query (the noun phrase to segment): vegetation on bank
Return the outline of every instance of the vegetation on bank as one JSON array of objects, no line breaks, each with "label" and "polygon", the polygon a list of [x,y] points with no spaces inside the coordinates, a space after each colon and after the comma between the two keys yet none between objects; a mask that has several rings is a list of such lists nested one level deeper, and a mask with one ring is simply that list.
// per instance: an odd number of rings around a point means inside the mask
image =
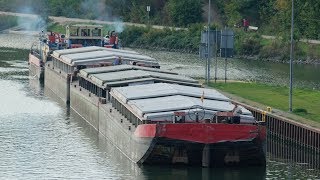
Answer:
[{"label": "vegetation on bank", "polygon": [[0,31],[4,30],[17,25],[18,24],[17,21],[17,17],[14,16],[0,15]]},{"label": "vegetation on bank", "polygon": [[[200,34],[206,24],[208,4],[208,0],[133,0],[129,1],[109,0],[82,0],[78,1],[74,0],[59,1],[53,0],[27,0],[23,1],[17,0],[0,0],[0,10],[40,14],[45,21],[49,15],[104,20],[122,22],[130,22],[157,25],[185,27],[187,31],[170,29],[156,30],[149,27],[145,28],[141,27],[128,27],[122,32],[121,37],[125,46],[136,46],[144,48],[154,48],[197,53],[199,48]],[[266,1],[252,0],[241,1],[237,0],[217,0],[212,2],[213,18],[213,22],[217,24],[219,28],[226,27],[233,28],[236,32],[235,52],[238,57],[272,60],[273,61],[289,61],[290,47],[289,39],[290,31],[291,5],[290,1],[282,0],[270,0]],[[315,1],[311,3],[307,0],[295,1],[295,30],[294,34],[296,42],[295,47],[295,58],[298,62],[313,63],[320,62],[320,58],[319,45],[303,43],[298,40],[306,38],[311,39],[320,39],[320,21],[317,20],[320,12],[319,8],[314,8],[320,6],[320,2]],[[245,32],[240,28],[235,28],[241,25],[241,20],[244,18],[249,19],[250,25],[259,27],[257,32]],[[271,40],[261,38],[262,34],[271,35],[279,38]],[[151,7],[150,13],[146,9],[147,5]]]},{"label": "vegetation on bank", "polygon": [[[204,24],[193,24],[184,29],[165,28],[161,29],[156,29],[151,26],[142,27],[134,26],[126,26],[120,36],[122,47],[137,47],[149,49],[153,49],[175,51],[194,53],[198,53],[200,42],[200,35],[204,28]],[[282,62],[287,62],[290,58],[290,43],[286,42],[282,39],[268,39],[262,38],[261,34],[257,32],[245,32],[241,29],[235,29],[235,57],[261,59]],[[320,45],[316,44],[311,44],[303,42],[296,42],[294,53],[295,61],[299,63],[319,63],[320,55]],[[55,23],[48,25],[48,30],[63,33],[65,32],[65,27]],[[105,35],[108,31],[113,30],[113,27],[109,25],[105,25]],[[214,29],[220,29],[217,25],[210,28]]]},{"label": "vegetation on bank", "polygon": [[[288,87],[280,86],[273,86],[264,84],[256,83],[229,82],[227,83],[210,83],[210,86],[223,91],[264,105],[272,107],[274,109],[278,109],[287,112],[288,110],[288,95],[289,91]],[[320,91],[315,90],[303,89],[293,89],[293,113],[304,118],[312,120],[320,123],[320,114],[319,110],[320,104]]]},{"label": "vegetation on bank", "polygon": [[17,59],[21,60],[22,59],[26,59],[28,56],[29,50],[24,49],[10,48],[4,47],[0,47],[0,51],[1,57],[0,61],[3,60],[7,60],[11,59],[15,60]]}]

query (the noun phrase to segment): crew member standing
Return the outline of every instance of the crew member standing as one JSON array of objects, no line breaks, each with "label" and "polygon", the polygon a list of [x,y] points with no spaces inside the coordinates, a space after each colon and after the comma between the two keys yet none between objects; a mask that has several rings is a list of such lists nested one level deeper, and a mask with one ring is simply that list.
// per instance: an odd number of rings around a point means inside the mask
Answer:
[{"label": "crew member standing", "polygon": [[118,49],[118,44],[119,38],[118,40],[118,35],[116,32],[115,37],[115,39],[113,47],[114,49]]},{"label": "crew member standing", "polygon": [[249,26],[249,21],[247,19],[243,19],[243,23],[244,31],[247,31]]}]

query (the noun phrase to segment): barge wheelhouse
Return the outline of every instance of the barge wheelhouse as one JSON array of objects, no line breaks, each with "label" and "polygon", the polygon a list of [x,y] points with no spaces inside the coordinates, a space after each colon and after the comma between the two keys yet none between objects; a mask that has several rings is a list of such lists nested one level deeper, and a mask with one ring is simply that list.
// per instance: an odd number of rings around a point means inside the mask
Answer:
[{"label": "barge wheelhouse", "polygon": [[67,49],[83,47],[92,46],[97,46],[104,47],[103,31],[103,27],[100,25],[92,25],[78,24],[76,25],[72,25],[66,26],[66,34],[63,34],[55,32],[43,32],[41,33],[38,41],[33,44],[30,50],[29,57],[29,64],[30,74],[35,77],[42,81],[44,80],[44,67],[47,62],[51,60],[51,53],[56,50],[63,49]]}]

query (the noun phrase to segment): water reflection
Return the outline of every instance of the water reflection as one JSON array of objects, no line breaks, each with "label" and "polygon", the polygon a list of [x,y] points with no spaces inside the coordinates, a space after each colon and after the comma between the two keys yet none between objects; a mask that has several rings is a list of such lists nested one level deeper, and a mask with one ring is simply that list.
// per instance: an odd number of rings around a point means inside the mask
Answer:
[{"label": "water reflection", "polygon": [[[255,82],[260,82],[267,83],[275,85],[288,85],[289,81],[289,65],[284,63],[277,63],[253,60],[249,60],[229,59],[227,65],[227,79],[248,81]],[[204,67],[205,63],[204,61],[199,59],[198,55],[191,54],[187,54],[175,52],[168,52],[147,50],[143,49],[133,49],[144,54],[150,55],[159,61],[161,68],[178,72],[182,74],[189,75],[195,77],[204,77],[205,71]],[[320,78],[318,77],[320,70],[319,65],[314,65],[294,64],[294,87],[304,87],[311,88],[320,89]],[[217,77],[219,79],[224,79],[224,65],[224,60],[220,59],[218,60]],[[214,68],[214,63],[211,63],[211,77],[213,80],[215,75]]]}]

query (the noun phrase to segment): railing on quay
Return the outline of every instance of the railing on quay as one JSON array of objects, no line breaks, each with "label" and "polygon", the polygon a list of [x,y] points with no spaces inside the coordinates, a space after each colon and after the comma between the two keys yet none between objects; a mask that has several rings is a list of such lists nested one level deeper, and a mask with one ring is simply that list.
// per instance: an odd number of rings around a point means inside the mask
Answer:
[{"label": "railing on quay", "polygon": [[239,102],[235,102],[246,108],[251,111],[254,117],[259,121],[263,121],[266,126],[268,130],[267,147],[267,151],[271,156],[306,166],[311,169],[316,169],[320,170],[320,130],[305,124],[271,113],[271,107],[266,111],[259,109],[253,107]]}]

